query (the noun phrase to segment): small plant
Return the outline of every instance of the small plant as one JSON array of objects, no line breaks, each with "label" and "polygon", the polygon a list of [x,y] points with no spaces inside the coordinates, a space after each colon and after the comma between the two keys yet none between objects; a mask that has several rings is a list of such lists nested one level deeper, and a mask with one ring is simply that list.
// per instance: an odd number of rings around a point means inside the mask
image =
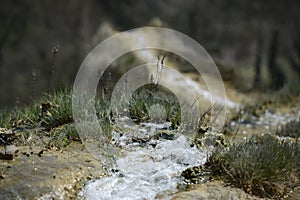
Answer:
[{"label": "small plant", "polygon": [[47,145],[47,148],[52,148],[61,149],[66,147],[72,143],[74,141],[80,141],[77,131],[74,125],[70,124],[70,125],[67,124],[53,129],[49,132],[50,139]]},{"label": "small plant", "polygon": [[11,113],[10,113],[7,111],[3,111],[1,112],[0,113],[0,128],[10,128]]},{"label": "small plant", "polygon": [[277,128],[276,133],[276,135],[281,136],[287,137],[300,138],[300,116],[298,120],[293,120],[289,122],[283,126]]},{"label": "small plant", "polygon": [[9,122],[10,126],[18,129],[22,129],[33,128],[38,126],[38,118],[39,120],[40,109],[37,104],[34,104],[34,105],[19,109],[14,110],[11,115],[11,118]]},{"label": "small plant", "polygon": [[164,61],[166,57],[167,53],[166,52],[163,56],[158,56],[156,68],[156,74],[151,76],[151,83],[144,85],[139,88],[132,94],[131,98],[127,104],[130,116],[136,123],[144,122],[152,120],[159,120],[155,122],[163,122],[167,121],[171,122],[173,128],[176,128],[179,124],[181,118],[180,113],[180,105],[175,95],[171,91],[159,84],[161,78],[164,65]]},{"label": "small plant", "polygon": [[58,44],[57,46],[53,47],[52,52],[52,57],[50,69],[48,83],[48,93],[50,90],[51,82],[54,71],[56,56],[57,52],[58,53],[59,48]]},{"label": "small plant", "polygon": [[41,121],[41,125],[47,129],[49,130],[50,129],[64,124],[68,124],[73,122],[72,111],[72,98],[70,94],[71,93],[66,90],[60,90],[56,91],[52,94],[46,94],[44,97],[42,102],[40,106],[40,111],[39,120]]},{"label": "small plant", "polygon": [[32,100],[35,99],[35,86],[37,78],[37,75],[36,70],[37,69],[33,68],[31,74],[31,98]]},{"label": "small plant", "polygon": [[149,84],[141,87],[134,92],[129,103],[129,110],[131,117],[137,122],[143,122],[151,120],[150,111],[152,106],[156,105],[160,105],[165,111],[165,116],[159,116],[167,119],[160,119],[163,121],[167,121],[171,122],[174,127],[178,125],[180,120],[180,105],[175,95],[170,91],[162,86],[154,84]]},{"label": "small plant", "polygon": [[298,143],[281,143],[277,141],[271,136],[259,138],[253,137],[241,143],[234,143],[227,148],[216,148],[215,150],[205,165],[211,171],[212,175],[218,177],[231,185],[241,188],[248,193],[262,197],[273,198],[282,198],[286,193],[299,184],[300,172],[300,147]]}]

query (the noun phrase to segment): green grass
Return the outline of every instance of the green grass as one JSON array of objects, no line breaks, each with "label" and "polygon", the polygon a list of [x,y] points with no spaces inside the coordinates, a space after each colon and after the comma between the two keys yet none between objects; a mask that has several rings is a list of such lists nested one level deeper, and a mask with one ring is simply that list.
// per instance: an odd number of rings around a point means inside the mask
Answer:
[{"label": "green grass", "polygon": [[[173,128],[175,128],[179,125],[181,118],[181,114],[180,116],[181,110],[180,105],[175,95],[170,91],[168,89],[158,85],[153,84],[149,84],[141,87],[134,92],[130,100],[129,105],[129,111],[131,116],[137,123],[142,122],[146,122],[150,120],[154,117],[150,115],[151,107],[157,105],[161,106],[165,112],[165,119],[159,119],[162,121],[167,121],[171,122]],[[161,115],[157,117],[162,117]]]},{"label": "green grass", "polygon": [[299,143],[283,143],[276,140],[271,136],[267,136],[259,138],[252,137],[252,138],[240,143],[232,143],[229,147],[225,148],[220,147],[215,149],[211,156],[205,165],[211,171],[212,175],[221,179],[231,185],[241,188],[248,193],[262,197],[273,198],[281,198],[291,189],[299,184],[300,172],[300,147]]},{"label": "green grass", "polygon": [[17,108],[9,112],[1,112],[0,117],[0,127],[5,128],[12,129],[16,132],[18,132],[20,136],[15,142],[15,144],[20,145],[25,145],[33,143],[38,143],[38,141],[30,141],[29,143],[30,138],[36,138],[49,137],[50,139],[49,143],[53,143],[55,145],[60,148],[66,146],[74,140],[79,140],[77,132],[73,125],[72,109],[71,105],[72,101],[71,96],[71,91],[66,89],[57,90],[50,94],[46,94],[41,98],[31,105],[21,108]]},{"label": "green grass", "polygon": [[39,120],[40,120],[42,126],[49,130],[52,128],[54,128],[64,124],[68,124],[73,122],[72,111],[72,98],[69,90],[59,90],[57,91],[56,91],[52,94],[47,94],[43,97],[42,102],[40,106]]},{"label": "green grass", "polygon": [[[31,105],[8,112],[0,112],[0,127],[11,129],[21,132],[22,137],[17,144],[27,144],[27,141],[33,133],[42,138],[45,134],[51,137],[51,143],[56,146],[63,147],[70,143],[70,140],[77,140],[78,136],[77,132],[73,125],[72,106],[72,100],[71,91],[68,89],[60,89],[48,94],[44,94],[41,98]],[[179,124],[180,116],[180,107],[174,96],[168,95],[171,93],[163,94],[162,89],[159,87],[155,88],[155,91],[143,87],[134,94],[129,103],[130,114],[133,119],[137,119],[137,123],[148,121],[150,118],[148,111],[151,106],[157,104],[162,105],[166,112],[167,121],[171,121],[174,126]],[[97,116],[101,125],[108,138],[111,131],[111,117],[110,99],[106,98],[97,98],[95,106]],[[152,84],[151,88],[154,88]]]},{"label": "green grass", "polygon": [[10,128],[18,128],[26,126],[26,127],[31,128],[39,127],[41,126],[48,130],[55,127],[68,123],[72,123],[72,119],[71,98],[70,91],[66,90],[58,90],[51,94],[46,94],[40,99],[31,105],[20,108],[15,109],[11,111],[5,111],[1,112],[0,117],[0,126]]},{"label": "green grass", "polygon": [[10,128],[10,125],[11,113],[7,111],[4,111],[0,112],[0,127],[5,128]]},{"label": "green grass", "polygon": [[[60,89],[50,93],[44,94],[41,98],[37,100],[31,105],[16,109],[10,112],[1,112],[0,117],[0,127],[14,130],[20,133],[22,137],[18,140],[18,144],[26,145],[33,142],[28,142],[32,136],[37,136],[41,138],[46,136],[50,138],[50,143],[55,146],[64,147],[71,143],[72,140],[78,140],[78,135],[73,123],[74,123],[72,112],[72,95],[70,89]],[[181,107],[175,95],[166,88],[157,84],[149,84],[139,88],[134,92],[129,101],[124,103],[121,98],[117,104],[121,104],[126,105],[131,117],[136,123],[145,122],[171,122],[171,128],[175,129],[183,125],[181,122]],[[113,113],[118,116],[112,116],[111,103],[109,97],[97,97],[94,106],[103,133],[108,139],[110,136],[114,117],[118,117],[119,113]],[[198,116],[201,123],[206,122],[205,117],[207,112],[200,116]],[[195,115],[192,115],[191,121],[195,120]],[[152,110],[154,106],[158,110]],[[209,112],[211,108],[207,111]]]}]

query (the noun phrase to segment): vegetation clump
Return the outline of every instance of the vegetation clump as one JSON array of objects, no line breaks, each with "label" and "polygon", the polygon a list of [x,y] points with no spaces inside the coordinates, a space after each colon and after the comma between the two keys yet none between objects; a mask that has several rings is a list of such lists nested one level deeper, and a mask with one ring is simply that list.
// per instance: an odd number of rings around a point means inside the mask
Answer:
[{"label": "vegetation clump", "polygon": [[207,162],[206,162],[205,167],[210,170],[212,175],[219,178],[230,185],[241,188],[248,193],[261,197],[274,198],[282,198],[291,191],[294,187],[299,186],[300,172],[300,147],[299,143],[294,143],[280,142],[272,136],[268,135],[263,137],[253,137],[242,142],[232,144],[226,148],[216,148]]},{"label": "vegetation clump", "polygon": [[72,109],[71,105],[72,103],[72,98],[69,90],[65,89],[61,89],[49,94],[45,94],[42,98],[31,105],[23,108],[17,108],[10,112],[1,112],[0,121],[0,127],[11,130],[13,134],[18,135],[15,141],[9,142],[18,145],[38,144],[41,141],[48,148],[52,147],[60,148],[65,147],[75,140],[79,142],[79,137],[73,124]]},{"label": "vegetation clump", "polygon": [[[157,122],[163,121],[167,121],[171,122],[173,128],[178,127],[181,117],[180,115],[181,111],[180,105],[175,95],[171,91],[164,87],[159,85],[154,84],[150,84],[141,87],[133,93],[132,97],[129,103],[129,111],[132,119],[139,123],[140,122],[144,122],[152,120],[158,120]],[[152,106],[156,106],[159,105],[166,113],[162,113],[158,110],[153,112],[162,114],[160,116],[151,116],[151,112]]]},{"label": "vegetation clump", "polygon": [[280,136],[296,138],[300,138],[300,116],[298,120],[293,120],[289,122],[283,126],[279,127],[278,128],[276,131],[276,135]]},{"label": "vegetation clump", "polygon": [[[17,108],[10,112],[0,112],[0,128],[4,128],[11,131],[15,134],[19,136],[15,141],[9,143],[20,145],[26,145],[36,143],[35,139],[42,140],[46,147],[52,149],[59,149],[67,146],[73,141],[81,141],[73,123],[74,122],[72,112],[72,100],[71,91],[68,89],[61,89],[44,95],[41,99],[37,100],[34,104],[21,108]],[[138,123],[153,120],[153,117],[159,117],[156,119],[171,121],[174,128],[179,125],[180,117],[180,106],[175,96],[173,95],[167,90],[155,84],[152,84],[147,86],[143,86],[134,93],[129,103],[129,110],[131,118]],[[111,107],[109,98],[96,98],[95,105],[96,114],[103,129],[109,136],[114,119],[112,115]],[[161,106],[165,113],[163,113],[165,118],[159,119],[163,116],[151,116],[151,111],[152,107],[157,105]],[[50,139],[45,140],[45,137],[49,137]]]}]

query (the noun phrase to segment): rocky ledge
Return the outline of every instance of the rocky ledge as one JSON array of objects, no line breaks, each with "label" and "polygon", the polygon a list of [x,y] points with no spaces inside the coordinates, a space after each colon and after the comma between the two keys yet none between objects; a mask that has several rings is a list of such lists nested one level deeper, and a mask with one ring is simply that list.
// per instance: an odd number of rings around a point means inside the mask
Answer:
[{"label": "rocky ledge", "polygon": [[19,146],[18,151],[12,160],[0,160],[0,199],[4,200],[7,199],[72,199],[76,198],[77,194],[87,182],[88,180],[105,176],[105,173],[100,163],[96,160],[84,149],[82,144],[78,143],[73,143],[62,151],[53,151],[37,147]]}]

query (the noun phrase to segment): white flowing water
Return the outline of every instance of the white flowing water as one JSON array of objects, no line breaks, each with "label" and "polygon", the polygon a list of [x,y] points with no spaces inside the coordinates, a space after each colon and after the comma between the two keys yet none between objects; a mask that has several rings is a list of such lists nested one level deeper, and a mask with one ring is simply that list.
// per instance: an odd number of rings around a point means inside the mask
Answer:
[{"label": "white flowing water", "polygon": [[[176,188],[179,181],[181,172],[188,168],[204,164],[207,158],[207,152],[201,152],[194,146],[192,147],[191,143],[184,135],[174,133],[175,137],[171,140],[152,137],[161,127],[157,124],[144,124],[135,129],[132,127],[125,127],[132,130],[126,133],[121,134],[117,133],[113,133],[114,145],[119,146],[121,150],[121,156],[116,158],[117,172],[108,177],[92,181],[87,184],[82,194],[87,200],[100,199],[113,199],[133,200],[148,199],[171,199],[172,195],[176,192]],[[211,98],[210,93],[196,82],[191,79],[174,80],[174,76],[163,73],[161,79],[166,80],[173,84],[173,90],[178,89],[181,91],[180,95],[187,97],[192,103],[196,100],[191,98],[190,92],[190,86],[194,87],[195,92],[209,102]],[[154,35],[136,34],[133,32],[128,32],[121,41],[126,43],[130,48],[132,44],[138,43],[146,45],[150,42],[163,40]],[[135,56],[141,60],[152,63],[157,61],[157,56],[155,52],[148,49],[141,51],[135,51]],[[236,107],[236,103],[224,99],[220,99],[230,107]],[[182,47],[189,49],[182,40],[173,40],[179,45],[173,45]],[[136,139],[146,141],[141,143],[135,141]]]},{"label": "white flowing water", "polygon": [[196,147],[192,147],[187,138],[183,135],[175,135],[174,140],[156,139],[150,139],[143,145],[137,142],[132,142],[132,138],[138,135],[149,134],[144,136],[144,138],[149,137],[155,133],[155,131],[159,126],[148,123],[145,128],[145,124],[134,133],[130,132],[126,133],[120,137],[118,134],[115,134],[115,141],[122,149],[122,155],[116,160],[118,172],[108,177],[89,182],[83,192],[84,197],[89,200],[110,199],[132,200],[149,199],[170,199],[176,191],[177,183],[181,180],[180,176],[181,172],[190,167],[204,164],[207,154],[204,152],[200,152]]}]

